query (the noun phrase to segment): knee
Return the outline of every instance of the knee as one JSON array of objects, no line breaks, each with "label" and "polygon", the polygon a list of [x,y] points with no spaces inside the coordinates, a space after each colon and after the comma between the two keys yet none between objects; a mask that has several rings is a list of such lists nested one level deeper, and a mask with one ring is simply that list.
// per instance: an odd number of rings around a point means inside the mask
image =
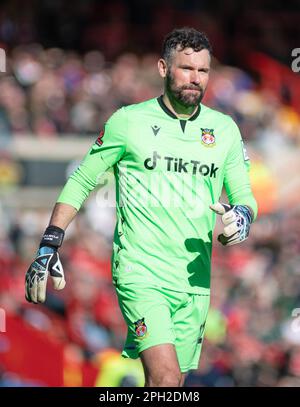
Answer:
[{"label": "knee", "polygon": [[176,372],[168,371],[168,372],[158,374],[158,375],[154,376],[150,376],[146,378],[145,388],[146,387],[180,387],[181,383],[181,374],[180,372]]}]

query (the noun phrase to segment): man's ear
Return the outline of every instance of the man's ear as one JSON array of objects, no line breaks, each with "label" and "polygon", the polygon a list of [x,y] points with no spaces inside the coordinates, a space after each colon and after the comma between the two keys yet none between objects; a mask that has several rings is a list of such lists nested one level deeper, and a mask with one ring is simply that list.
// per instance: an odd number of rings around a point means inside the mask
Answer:
[{"label": "man's ear", "polygon": [[158,62],[158,69],[159,73],[162,78],[165,78],[167,74],[167,65],[166,61],[162,58],[160,58]]}]

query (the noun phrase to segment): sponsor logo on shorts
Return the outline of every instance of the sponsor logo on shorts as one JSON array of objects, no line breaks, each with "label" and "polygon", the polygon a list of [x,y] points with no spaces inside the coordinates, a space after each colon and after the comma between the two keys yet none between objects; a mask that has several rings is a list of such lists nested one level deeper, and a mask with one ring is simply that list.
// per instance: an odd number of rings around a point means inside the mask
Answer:
[{"label": "sponsor logo on shorts", "polygon": [[143,319],[137,320],[138,321],[134,322],[135,328],[135,332],[137,336],[141,339],[145,338],[147,334],[147,327],[145,323],[145,318],[141,318]]}]

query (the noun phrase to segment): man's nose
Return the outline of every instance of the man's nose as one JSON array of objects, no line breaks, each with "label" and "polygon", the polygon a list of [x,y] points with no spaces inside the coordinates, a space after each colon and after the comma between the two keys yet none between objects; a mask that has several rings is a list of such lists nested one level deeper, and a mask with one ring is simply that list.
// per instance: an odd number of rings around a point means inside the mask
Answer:
[{"label": "man's nose", "polygon": [[200,73],[197,71],[193,71],[191,77],[191,82],[195,84],[200,84]]}]

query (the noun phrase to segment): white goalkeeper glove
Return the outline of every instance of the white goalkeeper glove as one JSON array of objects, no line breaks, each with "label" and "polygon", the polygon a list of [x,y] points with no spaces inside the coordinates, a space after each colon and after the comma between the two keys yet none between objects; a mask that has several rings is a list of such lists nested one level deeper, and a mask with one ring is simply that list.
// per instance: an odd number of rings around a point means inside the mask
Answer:
[{"label": "white goalkeeper glove", "polygon": [[66,283],[63,268],[57,250],[61,245],[64,237],[64,230],[54,226],[49,226],[44,233],[40,246],[35,259],[27,270],[25,277],[25,297],[28,302],[32,302],[36,304],[45,302],[46,294],[47,281],[49,274],[53,282],[54,289],[59,290],[63,289]]},{"label": "white goalkeeper glove", "polygon": [[223,233],[218,236],[218,241],[223,245],[233,245],[242,242],[248,238],[250,229],[250,225],[253,219],[251,211],[247,206],[241,205],[231,205],[218,202],[209,206],[217,214],[222,216],[222,222],[225,226],[224,227]]}]

